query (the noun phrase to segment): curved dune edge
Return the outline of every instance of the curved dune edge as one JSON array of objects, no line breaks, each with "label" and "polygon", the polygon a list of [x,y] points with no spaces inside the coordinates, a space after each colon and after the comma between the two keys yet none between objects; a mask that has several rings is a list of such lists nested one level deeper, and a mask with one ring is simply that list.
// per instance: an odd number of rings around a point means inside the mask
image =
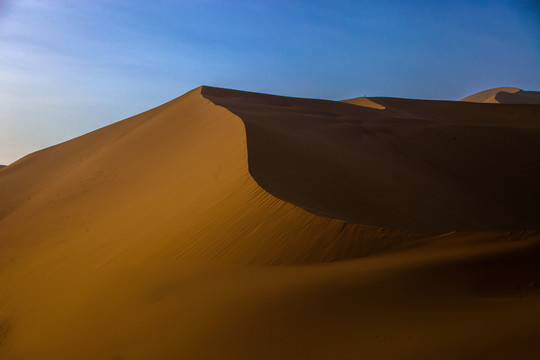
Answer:
[{"label": "curved dune edge", "polygon": [[540,104],[540,91],[524,91],[520,89],[511,87],[501,87],[483,91],[469,96],[459,101],[467,102],[488,103],[511,104],[533,104],[537,105]]},{"label": "curved dune edge", "polygon": [[342,102],[352,104],[365,107],[383,110],[387,108],[386,107],[376,102],[369,98],[365,97],[357,97],[359,98],[354,98],[340,101]]},{"label": "curved dune edge", "polygon": [[511,87],[497,87],[499,88],[488,89],[468,96],[460,100],[461,101],[469,102],[486,103],[500,103],[496,99],[496,95],[500,92],[515,93],[521,91],[519,88]]},{"label": "curved dune edge", "polygon": [[203,96],[224,107],[242,119],[246,127],[250,174],[262,188],[278,198],[303,208],[315,214],[356,224],[365,224],[373,227],[431,232],[540,229],[540,213],[537,204],[540,199],[539,183],[540,175],[536,154],[540,152],[540,108],[533,105],[516,105],[496,107],[484,104],[390,98],[376,98],[377,102],[386,106],[384,111],[333,101],[295,98],[208,87],[203,87]]},{"label": "curved dune edge", "polygon": [[[244,125],[235,115],[201,97],[199,88],[170,103],[76,139],[30,155],[7,167],[0,175],[0,231],[0,359],[293,359],[400,358],[432,359],[443,353],[453,358],[480,358],[486,355],[486,347],[501,357],[537,355],[537,290],[532,281],[537,278],[540,235],[534,232],[471,232],[416,235],[351,225],[316,216],[268,194],[248,175]],[[376,253],[391,246],[395,251],[354,259],[358,256]],[[332,263],[316,263],[350,258]]]}]

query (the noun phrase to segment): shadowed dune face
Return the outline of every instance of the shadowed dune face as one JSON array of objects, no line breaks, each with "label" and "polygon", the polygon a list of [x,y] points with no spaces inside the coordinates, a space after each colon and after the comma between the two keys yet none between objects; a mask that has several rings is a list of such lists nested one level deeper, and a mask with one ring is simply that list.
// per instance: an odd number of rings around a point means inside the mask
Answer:
[{"label": "shadowed dune face", "polygon": [[499,103],[506,104],[540,104],[540,92],[536,91],[523,91],[521,90],[516,92],[506,92],[502,91],[496,94],[495,98]]},{"label": "shadowed dune face", "polygon": [[524,91],[518,88],[506,87],[501,87],[487,90],[471,95],[460,101],[483,103],[519,104],[540,104],[540,92],[536,91]]},{"label": "shadowed dune face", "polygon": [[250,172],[260,186],[277,197],[316,214],[349,222],[381,227],[425,231],[540,229],[540,157],[540,107],[532,105],[503,105],[495,107],[481,104],[384,98],[372,98],[374,102],[384,107],[384,111],[339,102],[289,98],[204,87],[202,94],[216,104],[223,106],[240,117],[246,125]]},{"label": "shadowed dune face", "polygon": [[[31,154],[0,171],[0,359],[357,359],[538,357],[540,231],[506,231],[427,233],[388,230],[352,224],[319,216],[265,192],[251,176],[253,151],[274,157],[278,145],[291,157],[298,151],[303,159],[310,150],[321,167],[328,166],[321,153],[328,152],[332,161],[345,163],[331,169],[340,185],[348,183],[341,178],[351,158],[340,145],[332,149],[326,142],[341,141],[356,152],[359,132],[371,147],[378,140],[390,141],[392,151],[410,145],[409,158],[424,148],[385,137],[380,128],[413,119],[422,124],[426,122],[415,113],[421,105],[422,116],[438,119],[436,113],[458,111],[449,103],[372,99],[386,107],[386,111],[336,102],[285,98],[215,89],[199,88],[152,110],[56,146]],[[470,112],[458,112],[474,127],[483,127],[482,106],[463,104]],[[489,122],[494,128],[513,129],[512,118],[494,116]],[[536,132],[535,121],[519,115],[521,129]],[[250,128],[259,132],[260,146],[253,146]],[[275,115],[264,125],[259,123],[262,111]],[[340,131],[332,133],[328,120],[334,118]],[[517,107],[523,112],[537,111],[535,107]],[[367,129],[356,126],[359,118],[366,123]],[[305,132],[305,124],[313,125],[313,133]],[[242,119],[226,109],[242,112]],[[276,133],[285,139],[276,145]],[[228,108],[213,104],[224,100]],[[369,125],[369,118],[382,123]],[[400,129],[407,135],[415,129]],[[297,175],[287,173],[293,183]],[[300,166],[297,171],[310,171]]]}]

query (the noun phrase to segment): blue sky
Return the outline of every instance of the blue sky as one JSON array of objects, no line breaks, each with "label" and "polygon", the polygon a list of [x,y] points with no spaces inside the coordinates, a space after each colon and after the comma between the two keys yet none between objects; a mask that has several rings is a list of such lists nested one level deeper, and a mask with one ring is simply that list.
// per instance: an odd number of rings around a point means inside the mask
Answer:
[{"label": "blue sky", "polygon": [[375,0],[371,1],[245,0],[119,1],[107,0],[0,0],[0,163],[8,164],[31,152],[71,138],[154,107],[202,84],[294,96],[339,99],[365,95],[454,100],[484,89],[500,86],[513,86],[528,90],[540,90],[540,7],[535,0],[447,1],[407,1]]}]

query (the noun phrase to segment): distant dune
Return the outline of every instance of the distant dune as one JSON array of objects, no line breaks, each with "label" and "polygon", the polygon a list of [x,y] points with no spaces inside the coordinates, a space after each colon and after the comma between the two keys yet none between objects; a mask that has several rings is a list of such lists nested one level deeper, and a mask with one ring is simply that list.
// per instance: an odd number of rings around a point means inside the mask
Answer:
[{"label": "distant dune", "polygon": [[366,97],[357,97],[359,98],[355,98],[344,100],[341,101],[343,102],[361,106],[377,109],[384,110],[385,108],[384,106],[375,102],[371,99]]},{"label": "distant dune", "polygon": [[487,90],[471,95],[462,99],[461,101],[483,103],[519,104],[540,104],[540,91],[524,91],[520,89],[511,87],[501,87]]},{"label": "distant dune", "polygon": [[497,105],[366,97],[342,102],[292,98],[206,87],[198,88],[154,109],[58,145],[28,155],[0,171],[0,359],[426,359],[537,358],[540,354],[537,344],[540,267],[539,195],[540,105]]}]

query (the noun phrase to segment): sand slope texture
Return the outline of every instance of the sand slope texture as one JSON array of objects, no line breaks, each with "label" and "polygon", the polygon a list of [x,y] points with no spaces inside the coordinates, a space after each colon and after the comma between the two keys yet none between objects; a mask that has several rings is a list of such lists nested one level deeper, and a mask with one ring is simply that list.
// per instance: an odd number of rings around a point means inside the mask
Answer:
[{"label": "sand slope texture", "polygon": [[0,171],[0,359],[375,359],[538,358],[540,242],[538,211],[533,204],[538,201],[539,107],[534,105],[502,105],[493,113],[493,105],[380,98],[369,99],[385,109],[349,103],[281,97],[202,87],[149,111],[72,140],[29,155]]}]

